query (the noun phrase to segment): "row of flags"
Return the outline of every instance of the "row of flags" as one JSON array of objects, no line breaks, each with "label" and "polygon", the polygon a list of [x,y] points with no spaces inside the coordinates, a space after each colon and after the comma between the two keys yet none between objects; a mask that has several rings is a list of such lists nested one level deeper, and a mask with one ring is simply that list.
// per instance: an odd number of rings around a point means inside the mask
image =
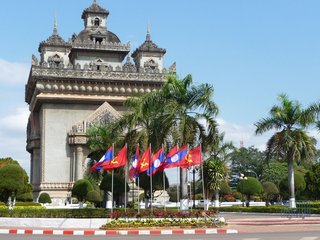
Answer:
[{"label": "row of flags", "polygon": [[[134,156],[131,168],[130,167],[129,175],[131,179],[138,177],[140,173],[147,171],[147,175],[152,175],[158,172],[164,171],[165,169],[170,168],[178,167],[183,168],[189,168],[189,167],[201,164],[201,149],[200,144],[199,146],[189,151],[187,146],[184,146],[178,149],[178,146],[174,146],[169,152],[166,156],[165,156],[163,147],[156,152],[156,153],[152,155],[151,150],[151,146],[148,147],[147,150],[143,153],[141,159],[139,156],[139,149],[137,146]],[[109,148],[99,161],[90,168],[90,171],[111,170],[121,167],[126,165],[127,159],[127,149],[126,144],[119,152],[114,158],[114,151],[112,146]]]}]

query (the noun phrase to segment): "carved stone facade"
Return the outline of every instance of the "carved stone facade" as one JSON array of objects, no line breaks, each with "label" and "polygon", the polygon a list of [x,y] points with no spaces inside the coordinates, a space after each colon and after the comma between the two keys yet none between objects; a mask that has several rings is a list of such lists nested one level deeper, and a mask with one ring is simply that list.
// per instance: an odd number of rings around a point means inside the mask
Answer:
[{"label": "carved stone facade", "polygon": [[30,114],[27,129],[27,150],[31,156],[30,162],[31,166],[30,179],[33,186],[35,199],[44,191],[49,193],[57,203],[64,203],[65,199],[70,196],[70,191],[75,181],[83,177],[87,157],[90,152],[86,145],[87,141],[86,130],[95,123],[108,124],[121,116],[126,110],[123,103],[129,96],[146,93],[159,89],[164,82],[166,71],[163,67],[163,57],[165,53],[165,49],[160,48],[151,41],[150,33],[148,29],[146,41],[131,54],[135,63],[131,62],[130,53],[130,43],[123,44],[118,37],[107,29],[107,18],[110,12],[93,1],[92,5],[83,11],[82,16],[85,28],[78,34],[74,34],[67,42],[58,34],[57,26],[55,21],[53,33],[47,40],[41,42],[39,46],[40,60],[32,54],[32,64],[25,92],[25,100],[29,105]]}]

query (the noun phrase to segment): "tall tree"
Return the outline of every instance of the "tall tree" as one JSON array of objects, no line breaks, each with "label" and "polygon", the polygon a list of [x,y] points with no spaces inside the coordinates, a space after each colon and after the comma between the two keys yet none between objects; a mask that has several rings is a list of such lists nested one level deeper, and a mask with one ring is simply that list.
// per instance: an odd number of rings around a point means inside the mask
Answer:
[{"label": "tall tree", "polygon": [[262,173],[263,167],[265,164],[265,157],[264,153],[260,151],[256,148],[252,146],[247,148],[243,147],[236,149],[230,154],[229,158],[231,161],[231,170],[232,182],[236,183],[240,175],[240,174],[244,174],[246,176],[250,176],[255,177],[259,179],[260,178]]},{"label": "tall tree", "polygon": [[[216,122],[214,118],[218,112],[218,108],[212,99],[213,93],[213,87],[207,84],[202,84],[198,86],[192,85],[192,78],[189,74],[183,80],[178,79],[176,75],[168,75],[165,83],[159,91],[152,92],[138,97],[128,99],[126,105],[130,107],[130,111],[119,122],[120,129],[126,129],[128,132],[135,131],[143,136],[144,144],[151,143],[153,149],[159,149],[163,143],[179,144],[180,146],[188,144],[192,147],[203,141],[208,135],[212,137],[216,134]],[[181,188],[181,195],[182,199],[187,198],[187,169],[183,169],[180,176]],[[206,127],[200,120],[206,121]],[[143,146],[144,150],[147,146]]]},{"label": "tall tree", "polygon": [[229,142],[224,142],[224,133],[216,134],[213,138],[206,141],[205,149],[206,153],[211,156],[205,161],[203,165],[204,177],[204,182],[207,187],[206,189],[213,191],[215,196],[215,207],[219,207],[219,192],[221,185],[223,181],[227,182],[228,180],[229,173],[226,162],[230,150],[234,149],[233,143]]},{"label": "tall tree", "polygon": [[256,134],[262,134],[274,128],[275,132],[269,140],[268,139],[266,152],[269,159],[271,156],[278,155],[288,162],[288,180],[290,192],[290,207],[294,208],[296,207],[295,200],[294,177],[294,169],[293,165],[295,161],[298,162],[308,159],[312,159],[316,154],[316,149],[315,147],[316,143],[315,139],[309,136],[306,130],[307,127],[315,123],[315,117],[312,111],[310,110],[311,106],[305,109],[301,105],[298,101],[291,101],[286,95],[282,94],[278,98],[281,105],[275,105],[271,108],[269,117],[262,119],[255,124],[256,128]]}]

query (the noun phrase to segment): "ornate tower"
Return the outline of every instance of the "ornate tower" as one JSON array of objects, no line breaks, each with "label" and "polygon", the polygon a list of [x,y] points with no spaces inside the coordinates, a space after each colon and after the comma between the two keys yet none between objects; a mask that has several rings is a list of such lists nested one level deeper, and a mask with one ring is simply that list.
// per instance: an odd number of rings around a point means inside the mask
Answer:
[{"label": "ornate tower", "polygon": [[83,11],[84,28],[79,34],[75,34],[66,42],[58,33],[56,21],[55,20],[53,34],[39,45],[40,61],[33,55],[31,68],[28,81],[26,85],[25,100],[29,105],[30,113],[27,130],[27,150],[31,156],[31,182],[33,186],[35,200],[42,191],[49,192],[58,205],[64,202],[74,182],[82,178],[89,150],[86,145],[86,129],[95,123],[108,123],[119,117],[126,110],[123,105],[124,100],[133,94],[148,92],[160,88],[164,81],[164,72],[162,61],[165,50],[157,47],[151,40],[149,30],[146,41],[132,54],[135,64],[130,62],[130,45],[121,43],[117,35],[108,30],[107,19],[109,11],[100,7],[95,0],[91,6]]}]

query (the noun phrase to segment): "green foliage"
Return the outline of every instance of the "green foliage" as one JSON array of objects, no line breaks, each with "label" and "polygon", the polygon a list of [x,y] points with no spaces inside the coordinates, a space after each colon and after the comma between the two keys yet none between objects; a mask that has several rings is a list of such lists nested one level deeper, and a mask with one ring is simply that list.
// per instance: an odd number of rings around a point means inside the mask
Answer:
[{"label": "green foliage", "polygon": [[307,188],[307,192],[310,197],[314,199],[320,199],[320,193],[319,189],[320,183],[320,163],[315,163],[317,164],[313,165],[310,171],[306,173],[305,178]]},{"label": "green foliage", "polygon": [[232,193],[231,187],[229,185],[228,181],[222,181],[221,184],[220,191],[219,191],[221,195],[224,195]]},{"label": "green foliage", "polygon": [[232,192],[232,193],[236,200],[237,199],[242,199],[242,194],[240,192],[236,191]]},{"label": "green foliage", "polygon": [[288,168],[287,163],[279,162],[271,162],[263,168],[262,174],[261,178],[263,182],[272,182],[277,186],[279,187],[280,185],[281,180],[284,178],[288,175]]},{"label": "green foliage", "polygon": [[[163,190],[164,186],[163,185],[163,173],[161,172],[157,172],[156,174],[152,175],[152,195],[155,191],[159,190]],[[140,187],[144,190],[145,196],[148,199],[150,199],[150,178],[145,171],[144,173],[140,174]],[[165,188],[167,189],[169,186],[169,182],[167,177],[165,174]]]},{"label": "green foliage", "polygon": [[[114,172],[113,187],[113,199],[118,205],[121,204],[120,201],[120,197],[125,191],[125,183],[126,185],[127,192],[130,190],[129,187],[128,183],[126,183],[124,178],[123,174],[122,174],[118,172]],[[106,192],[107,191],[112,192],[112,173],[108,171],[109,172],[104,172],[104,175],[102,180],[100,184],[100,189]]]},{"label": "green foliage", "polygon": [[119,140],[120,134],[119,132],[115,130],[113,125],[108,123],[109,124],[94,125],[87,130],[88,139],[88,143],[87,143],[89,147],[92,151],[104,151],[114,144],[116,144]]},{"label": "green foliage", "polygon": [[[294,173],[294,181],[295,191],[297,195],[304,191],[306,187],[306,183],[304,179],[303,175],[302,175],[298,173]],[[283,197],[283,198],[287,199],[289,198],[288,185],[288,177],[285,177],[280,183],[280,193]]]},{"label": "green foliage", "polygon": [[[0,158],[0,201],[7,201],[10,195],[13,199],[15,196],[17,200],[22,201],[33,201],[32,188],[31,184],[27,183],[29,182],[28,176],[24,169],[22,169],[17,161],[10,158]],[[17,171],[16,174],[13,172]],[[16,179],[19,178],[21,179]],[[3,177],[3,182],[2,180]]]},{"label": "green foliage", "polygon": [[41,204],[40,203],[30,202],[16,202],[15,207],[41,207]]},{"label": "green foliage", "polygon": [[[125,180],[123,175],[119,173],[114,172],[114,176],[113,183],[114,183],[113,188],[113,194],[116,195],[120,195],[124,193],[125,189]],[[112,188],[112,173],[110,172],[105,172],[101,183],[100,184],[100,189],[102,190],[111,192]],[[129,186],[127,182],[127,186],[126,188],[128,192],[129,190]]]},{"label": "green foliage", "polygon": [[211,194],[216,190],[220,190],[222,182],[222,181],[226,180],[228,173],[226,162],[212,157],[208,159],[203,163],[203,167],[204,177],[206,189],[212,191]]},{"label": "green foliage", "polygon": [[237,190],[243,194],[245,194],[246,195],[248,200],[250,200],[251,195],[260,194],[263,192],[263,188],[261,184],[257,179],[252,177],[249,177],[245,180],[240,181],[237,187]]},{"label": "green foliage", "polygon": [[72,196],[77,198],[80,202],[84,202],[88,193],[89,192],[93,190],[95,190],[94,189],[91,183],[86,179],[80,179],[75,182],[73,187],[72,190]]},{"label": "green foliage", "polygon": [[18,193],[19,192],[23,191],[25,184],[25,176],[24,171],[19,165],[15,164],[10,164],[5,166],[0,169],[0,201],[7,202],[9,196],[14,197],[16,197]]},{"label": "green foliage", "polygon": [[263,194],[266,201],[267,206],[269,206],[269,203],[270,199],[275,198],[279,193],[279,191],[276,185],[272,182],[266,182],[262,183],[262,185],[264,190],[264,194]]},{"label": "green foliage", "polygon": [[[267,142],[267,150],[266,148],[267,159],[275,158],[287,160],[288,166],[288,178],[290,181],[289,185],[290,191],[290,198],[295,198],[294,169],[293,162],[299,163],[308,160],[313,160],[317,153],[316,148],[316,140],[307,133],[306,128],[315,124],[317,120],[316,117],[314,104],[303,110],[301,102],[289,100],[286,94],[281,94],[278,98],[280,104],[272,107],[269,113],[269,117],[262,119],[255,124],[256,128],[256,134],[261,134],[274,129],[276,131]],[[319,112],[319,109],[315,110]]]},{"label": "green foliage", "polygon": [[[256,177],[260,178],[263,169],[265,165],[265,154],[252,146],[248,148],[242,147],[232,152],[229,157],[232,163],[231,166],[231,175],[234,176],[239,176],[242,174],[246,175],[244,176],[249,176]],[[232,179],[232,183],[235,184],[238,179]]]},{"label": "green foliage", "polygon": [[95,190],[88,192],[87,197],[86,195],[86,199],[87,201],[97,203],[102,201],[102,197],[100,193],[101,192],[99,192]]},{"label": "green foliage", "polygon": [[8,165],[12,164],[19,165],[19,163],[15,160],[11,159],[13,158],[7,157],[9,158],[0,158],[0,169]]},{"label": "green foliage", "polygon": [[45,204],[46,203],[52,203],[50,195],[48,193],[42,192],[44,193],[41,193],[39,197],[38,202],[41,203]]},{"label": "green foliage", "polygon": [[26,193],[22,193],[17,195],[16,200],[24,202],[32,202],[33,200],[33,196],[32,192],[24,192]]},{"label": "green foliage", "polygon": [[168,187],[166,190],[170,198],[169,201],[173,202],[177,202],[177,186],[175,185],[171,185],[173,186]]}]

